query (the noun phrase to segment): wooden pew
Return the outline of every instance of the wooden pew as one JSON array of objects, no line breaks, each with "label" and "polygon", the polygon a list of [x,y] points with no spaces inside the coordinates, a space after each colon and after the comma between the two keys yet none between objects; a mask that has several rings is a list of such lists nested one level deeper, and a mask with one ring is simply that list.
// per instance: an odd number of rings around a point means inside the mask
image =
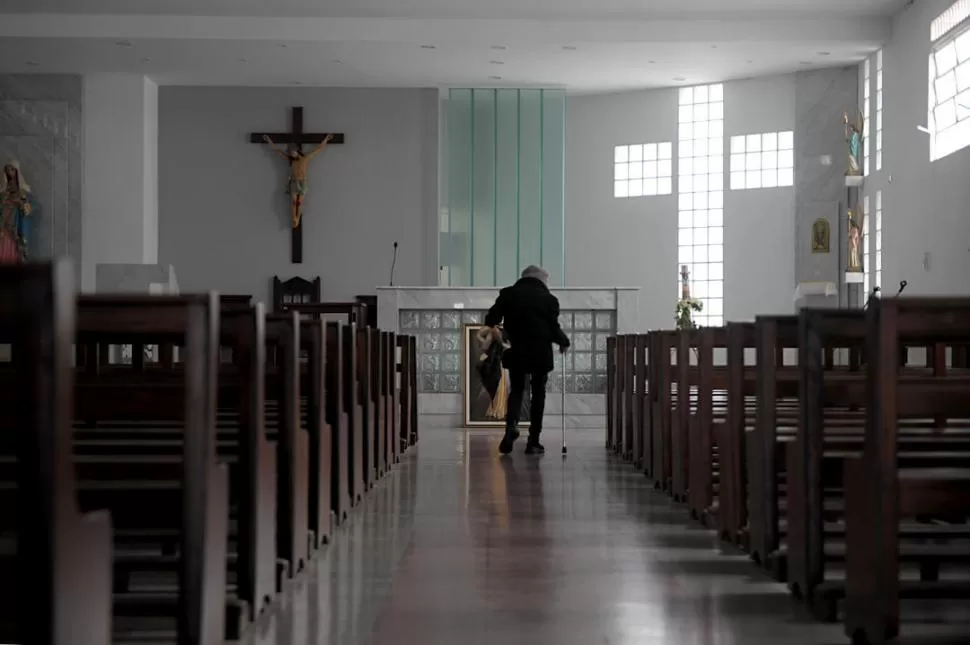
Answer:
[{"label": "wooden pew", "polygon": [[747,468],[747,435],[753,428],[755,421],[755,405],[756,373],[754,367],[747,365],[746,351],[754,348],[756,344],[754,323],[728,323],[726,328],[727,354],[727,420],[716,437],[718,449],[718,491],[717,528],[720,538],[735,545],[745,546],[748,541],[748,495]]},{"label": "wooden pew", "polygon": [[351,504],[356,505],[360,503],[366,490],[366,480],[364,454],[364,438],[366,429],[363,416],[364,392],[359,375],[360,364],[359,353],[360,343],[356,326],[350,324],[342,335],[343,347],[343,371],[344,409],[347,419],[349,435],[348,442],[349,461],[348,476],[348,488]]},{"label": "wooden pew", "polygon": [[169,591],[128,590],[114,593],[115,634],[128,628],[141,629],[141,619],[163,617],[174,623],[178,645],[207,645],[224,642],[227,616],[241,617],[246,609],[226,592],[229,485],[226,467],[216,463],[215,429],[220,306],[216,295],[203,296],[81,296],[78,301],[76,341],[79,345],[117,343],[173,343],[181,346],[183,388],[179,390],[162,387],[155,391],[129,379],[78,377],[75,398],[75,419],[149,420],[165,423],[179,421],[182,431],[182,454],[174,461],[166,455],[110,456],[91,460],[80,472],[80,499],[83,507],[111,509],[116,540],[126,541],[134,535],[177,535],[177,590]]},{"label": "wooden pew", "polygon": [[401,443],[399,439],[401,431],[400,412],[400,392],[397,380],[397,340],[395,332],[382,332],[382,362],[383,366],[382,393],[385,409],[385,459],[389,468],[400,461],[401,449]]},{"label": "wooden pew", "polygon": [[701,330],[682,330],[675,333],[676,370],[678,389],[676,402],[670,430],[671,458],[671,475],[670,492],[675,501],[683,502],[687,500],[690,460],[690,437],[697,423],[696,415],[698,410],[700,377],[696,354],[700,350]]},{"label": "wooden pew", "polygon": [[674,407],[676,402],[674,386],[676,379],[676,367],[673,363],[677,331],[664,331],[651,332],[652,340],[648,362],[651,367],[652,381],[657,386],[650,388],[650,407],[652,411],[651,432],[652,445],[651,449],[652,465],[648,475],[654,482],[656,488],[667,491],[670,487],[673,467],[671,433]]},{"label": "wooden pew", "polygon": [[[882,643],[898,637],[900,629],[900,597],[939,598],[968,598],[970,587],[965,581],[900,581],[900,556],[905,554],[901,523],[917,518],[930,518],[950,524],[955,518],[958,531],[953,537],[968,538],[966,519],[970,512],[970,468],[949,466],[941,459],[935,467],[911,468],[899,462],[900,421],[906,419],[970,419],[970,379],[964,370],[947,370],[944,351],[936,355],[931,373],[918,376],[899,370],[901,339],[963,344],[970,340],[970,298],[893,298],[872,302],[867,313],[867,397],[865,446],[861,457],[847,459],[844,465],[846,493],[846,575],[845,632],[856,642]],[[939,544],[931,547],[944,561],[967,562],[966,542],[949,545]],[[929,435],[944,441],[948,433],[943,428]]]},{"label": "wooden pew", "polygon": [[[16,459],[15,477],[0,476],[0,609],[0,641],[34,645],[106,645],[111,639],[112,599],[111,595],[112,525],[107,511],[79,512],[72,456],[70,417],[72,410],[71,356],[75,330],[74,279],[68,261],[48,265],[9,265],[0,267],[0,342],[12,344],[12,371],[4,375],[0,411],[3,427],[0,454]],[[184,642],[191,642],[186,632]]]},{"label": "wooden pew", "polygon": [[635,469],[645,472],[646,466],[650,459],[650,404],[649,395],[648,334],[635,334],[633,342],[633,401],[632,405],[634,410],[635,420],[633,431],[633,454],[632,461]]},{"label": "wooden pew", "polygon": [[407,447],[417,444],[419,437],[418,425],[417,386],[417,362],[416,337],[408,335],[400,335],[397,340],[400,351],[400,391],[401,431],[402,453]]},{"label": "wooden pew", "polygon": [[326,405],[326,378],[327,345],[324,323],[319,320],[301,321],[301,342],[307,355],[306,365],[301,365],[301,393],[305,393],[301,405],[304,410],[302,414],[309,437],[309,494],[308,523],[311,539],[311,549],[317,550],[329,543],[334,524],[331,488],[333,484],[332,456],[333,446],[333,428],[327,421],[325,409]]},{"label": "wooden pew", "polygon": [[347,399],[345,374],[344,337],[349,328],[337,322],[326,322],[326,340],[327,354],[325,390],[326,394],[325,411],[327,423],[333,428],[331,507],[338,522],[346,521],[352,504],[351,499],[350,458],[351,452],[350,416],[346,404]]},{"label": "wooden pew", "polygon": [[[219,371],[217,446],[219,458],[230,464],[230,503],[235,515],[230,538],[234,547],[229,554],[229,574],[235,581],[235,593],[241,604],[251,610],[227,622],[227,638],[236,639],[244,624],[267,608],[279,585],[276,570],[276,486],[277,458],[276,443],[268,440],[265,428],[265,319],[262,305],[252,306],[240,304],[222,311],[220,325],[221,349],[231,352],[231,362],[220,362]],[[105,420],[88,419],[88,423],[75,430],[75,451],[83,468],[103,471],[106,467],[98,462],[98,455],[145,455],[178,460],[183,448],[180,428],[154,422],[151,427],[120,427]],[[93,385],[122,380],[128,388],[136,388],[177,401],[184,393],[181,363],[134,361],[130,365],[87,363],[85,355],[79,362],[79,378]],[[129,578],[140,571],[174,571],[176,561],[145,552],[145,545],[138,545],[135,552],[122,553],[116,560],[115,591],[126,591],[129,586]],[[160,541],[162,553],[174,554],[176,550],[170,539]],[[174,345],[162,344],[162,355],[174,356]],[[105,353],[97,349],[89,356],[97,356]],[[144,535],[138,541],[150,540],[152,535]],[[133,358],[142,354],[134,350]]]},{"label": "wooden pew", "polygon": [[277,439],[277,556],[288,578],[293,577],[304,568],[309,558],[310,539],[308,517],[309,512],[310,442],[309,433],[301,426],[300,403],[300,321],[295,311],[287,314],[274,314],[267,317],[266,330],[267,349],[275,358],[267,365],[267,383],[266,390],[267,412],[266,420],[269,436]]},{"label": "wooden pew", "polygon": [[780,507],[779,480],[784,474],[784,459],[779,457],[779,440],[789,441],[794,435],[798,417],[798,366],[785,364],[785,350],[797,350],[798,317],[794,316],[757,316],[755,321],[757,388],[757,408],[755,425],[747,443],[749,500],[748,508],[749,526],[749,547],[752,558],[766,568],[776,579],[785,580],[786,553],[781,549],[781,521],[784,516],[784,508]]},{"label": "wooden pew", "polygon": [[618,443],[618,435],[619,419],[616,406],[618,402],[617,346],[617,336],[610,336],[607,340],[607,421],[606,450],[610,452],[614,452]]},{"label": "wooden pew", "polygon": [[710,528],[716,528],[720,486],[720,460],[718,438],[722,436],[727,419],[727,406],[728,372],[726,359],[727,349],[727,330],[723,327],[700,329],[696,352],[698,384],[695,425],[691,428],[689,453],[690,457],[688,496],[688,507],[693,517],[703,522]]}]

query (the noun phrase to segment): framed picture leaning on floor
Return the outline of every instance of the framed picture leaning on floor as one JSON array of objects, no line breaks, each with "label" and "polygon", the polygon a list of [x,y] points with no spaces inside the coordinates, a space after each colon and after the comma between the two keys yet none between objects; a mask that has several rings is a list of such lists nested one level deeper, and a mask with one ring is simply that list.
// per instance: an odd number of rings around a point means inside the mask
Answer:
[{"label": "framed picture leaning on floor", "polygon": [[[509,385],[509,375],[507,370],[503,369],[502,380],[494,400],[489,394],[483,384],[477,369],[483,351],[478,336],[479,331],[485,327],[480,324],[467,324],[462,327],[463,393],[464,426],[471,428],[505,428],[506,408]],[[523,399],[523,409],[520,418],[520,427],[530,422],[529,412],[531,401],[530,387],[527,382]]]}]

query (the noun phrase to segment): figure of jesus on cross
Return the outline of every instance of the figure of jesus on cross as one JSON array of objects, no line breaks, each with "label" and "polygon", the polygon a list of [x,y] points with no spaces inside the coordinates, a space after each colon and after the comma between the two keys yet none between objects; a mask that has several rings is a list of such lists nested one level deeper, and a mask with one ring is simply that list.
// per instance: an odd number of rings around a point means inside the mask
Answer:
[{"label": "figure of jesus on cross", "polygon": [[302,209],[308,185],[307,170],[309,162],[318,154],[323,151],[333,138],[333,134],[327,134],[323,141],[313,150],[306,155],[296,147],[286,150],[276,145],[269,135],[264,135],[263,139],[277,154],[288,162],[290,167],[290,176],[288,182],[288,191],[291,201],[291,210],[292,226],[295,230],[300,226],[302,215]]}]

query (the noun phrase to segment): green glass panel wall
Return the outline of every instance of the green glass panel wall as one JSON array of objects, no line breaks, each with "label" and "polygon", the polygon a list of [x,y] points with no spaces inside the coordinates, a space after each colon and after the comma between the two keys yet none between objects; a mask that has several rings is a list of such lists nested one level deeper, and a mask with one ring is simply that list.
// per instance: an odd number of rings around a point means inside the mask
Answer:
[{"label": "green glass panel wall", "polygon": [[565,93],[560,90],[487,90],[453,89],[444,100],[445,135],[442,150],[445,176],[440,230],[441,284],[453,286],[496,286],[514,282],[521,269],[530,264],[542,264],[550,273],[551,285],[564,285],[564,161]]}]

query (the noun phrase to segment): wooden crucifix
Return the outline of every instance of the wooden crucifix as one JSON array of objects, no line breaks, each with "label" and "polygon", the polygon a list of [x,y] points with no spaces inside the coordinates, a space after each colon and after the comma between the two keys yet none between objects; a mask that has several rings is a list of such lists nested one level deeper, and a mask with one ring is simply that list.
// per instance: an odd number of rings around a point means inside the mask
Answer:
[{"label": "wooden crucifix", "polygon": [[[288,192],[290,196],[292,229],[291,240],[291,263],[302,263],[302,212],[308,185],[307,167],[311,159],[329,144],[344,144],[344,137],[343,133],[307,133],[303,131],[303,107],[292,107],[292,131],[283,133],[251,133],[250,143],[269,144],[274,151],[286,160],[290,168],[290,176],[288,180]],[[302,147],[306,144],[318,144],[314,151],[304,154]],[[286,148],[280,148],[276,144],[284,144]]]}]

